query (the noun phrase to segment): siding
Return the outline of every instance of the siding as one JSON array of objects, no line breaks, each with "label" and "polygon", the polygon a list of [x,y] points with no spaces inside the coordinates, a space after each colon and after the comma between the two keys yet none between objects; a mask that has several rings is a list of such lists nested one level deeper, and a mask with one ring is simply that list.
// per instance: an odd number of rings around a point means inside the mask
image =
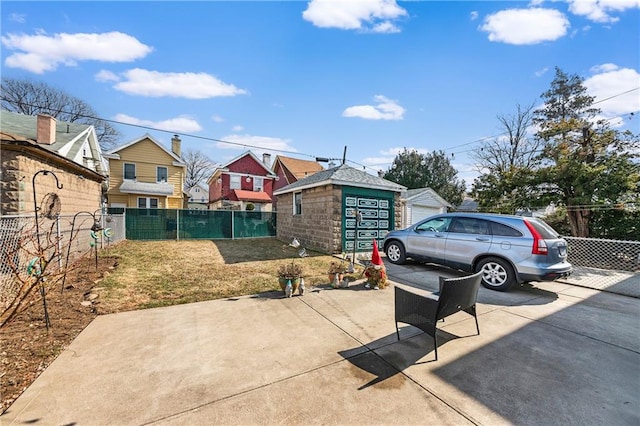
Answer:
[{"label": "siding", "polygon": [[132,163],[136,165],[136,180],[140,182],[157,183],[157,166],[167,167],[168,179],[167,183],[173,187],[173,194],[169,197],[153,195],[148,195],[159,199],[159,208],[183,208],[183,197],[182,190],[184,183],[185,168],[172,165],[175,159],[160,148],[152,141],[146,139],[117,152],[121,160],[109,159],[111,176],[108,195],[109,203],[121,201],[125,196],[128,207],[138,207],[137,198],[145,195],[141,194],[121,194],[119,188],[123,182],[124,168],[124,163]]}]

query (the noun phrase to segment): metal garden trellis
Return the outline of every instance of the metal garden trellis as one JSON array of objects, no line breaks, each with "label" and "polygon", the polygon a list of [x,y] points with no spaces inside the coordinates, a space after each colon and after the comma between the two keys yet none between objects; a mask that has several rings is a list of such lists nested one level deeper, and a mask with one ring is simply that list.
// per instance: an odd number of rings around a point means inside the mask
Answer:
[{"label": "metal garden trellis", "polygon": [[[93,232],[102,230],[102,227],[96,218],[96,214],[99,210],[92,212],[94,213],[83,211],[77,212],[73,217],[69,240],[68,248],[65,262],[65,266],[62,284],[61,287],[61,293],[63,292],[66,279],[68,264],[71,248],[71,242],[74,238],[73,232],[75,227],[75,222],[77,217],[82,214],[90,215],[93,219],[93,224],[90,230]],[[97,245],[98,244],[94,245],[95,251],[95,262],[96,270],[98,267],[98,249]]]},{"label": "metal garden trellis", "polygon": [[[44,284],[44,277],[43,273],[46,265],[40,238],[39,219],[38,214],[41,208],[37,204],[35,180],[39,174],[46,175],[52,175],[55,180],[57,189],[62,189],[63,185],[59,181],[54,172],[47,170],[40,170],[33,175],[32,182],[34,208],[36,231],[36,237],[38,252],[38,256],[35,260],[38,265],[38,269],[33,268],[32,271],[37,276],[35,285],[40,284],[40,291],[43,302],[45,324],[48,331],[51,325],[46,300],[46,292]],[[60,214],[60,200],[57,194],[53,193],[48,193],[43,200],[42,204],[44,208],[43,212],[46,217],[50,219]],[[34,261],[30,266],[36,266]]]}]

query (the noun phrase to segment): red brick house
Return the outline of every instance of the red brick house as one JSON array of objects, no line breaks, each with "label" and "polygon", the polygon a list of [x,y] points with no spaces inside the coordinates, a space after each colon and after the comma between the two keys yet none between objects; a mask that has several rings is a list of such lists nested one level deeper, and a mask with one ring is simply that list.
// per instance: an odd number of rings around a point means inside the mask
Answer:
[{"label": "red brick house", "polygon": [[278,155],[273,163],[272,170],[278,177],[274,185],[274,191],[320,171],[324,170],[321,164],[315,161],[297,159]]},{"label": "red brick house", "polygon": [[255,211],[273,211],[273,197],[274,183],[277,177],[271,170],[268,163],[269,154],[265,154],[262,162],[252,151],[248,151],[216,169],[207,182],[209,186],[209,210],[223,209],[244,210],[251,205]]}]

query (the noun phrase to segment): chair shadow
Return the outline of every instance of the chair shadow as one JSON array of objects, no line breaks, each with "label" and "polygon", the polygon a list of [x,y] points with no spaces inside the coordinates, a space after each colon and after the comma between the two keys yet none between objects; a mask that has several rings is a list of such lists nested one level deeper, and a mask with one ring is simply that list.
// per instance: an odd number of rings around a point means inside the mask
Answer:
[{"label": "chair shadow", "polygon": [[[396,332],[356,348],[337,352],[354,367],[351,371],[352,375],[359,379],[366,380],[373,376],[371,380],[359,387],[358,390],[362,390],[372,386],[385,387],[395,387],[395,377],[410,366],[430,363],[435,361],[433,338],[411,326],[405,326],[400,329],[401,340],[397,341]],[[465,337],[452,334],[438,328],[438,347],[440,348],[452,340]],[[427,355],[431,355],[432,358],[423,360]]]}]

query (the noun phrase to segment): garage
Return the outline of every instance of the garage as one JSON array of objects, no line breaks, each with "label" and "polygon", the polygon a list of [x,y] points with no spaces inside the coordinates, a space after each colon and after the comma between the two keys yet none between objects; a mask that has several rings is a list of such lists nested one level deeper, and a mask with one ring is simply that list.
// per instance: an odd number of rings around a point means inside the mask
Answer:
[{"label": "garage", "polygon": [[402,221],[403,229],[427,217],[441,213],[445,213],[453,206],[444,199],[431,188],[425,187],[426,188],[411,189],[403,192],[402,196],[403,208]]},{"label": "garage", "polygon": [[411,209],[411,224],[417,223],[419,221],[430,216],[441,213],[441,208],[426,206],[416,205],[414,204]]}]

